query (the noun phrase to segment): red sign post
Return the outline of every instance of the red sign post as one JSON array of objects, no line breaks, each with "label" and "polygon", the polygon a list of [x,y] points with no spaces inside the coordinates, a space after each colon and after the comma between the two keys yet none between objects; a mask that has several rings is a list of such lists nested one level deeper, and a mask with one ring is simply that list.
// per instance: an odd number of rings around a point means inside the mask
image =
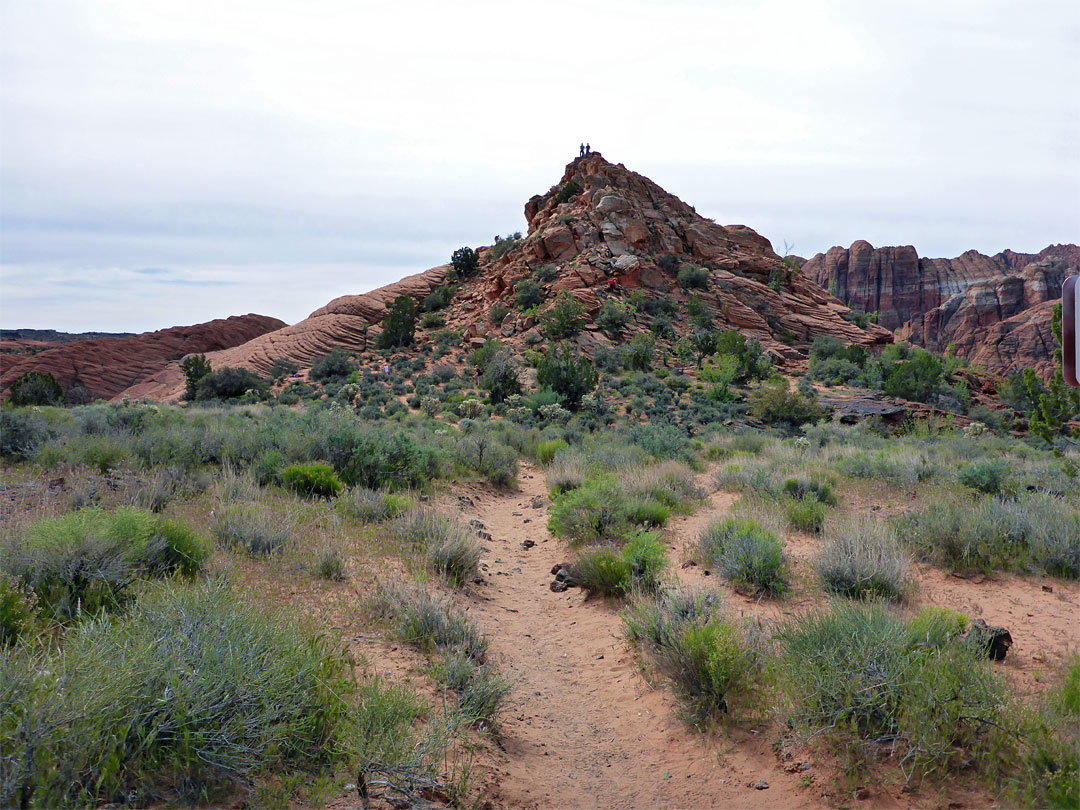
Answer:
[{"label": "red sign post", "polygon": [[1077,372],[1077,360],[1080,355],[1080,308],[1077,304],[1078,294],[1078,276],[1072,276],[1064,280],[1062,291],[1062,330],[1063,374],[1065,382],[1069,385],[1075,387],[1080,387]]}]

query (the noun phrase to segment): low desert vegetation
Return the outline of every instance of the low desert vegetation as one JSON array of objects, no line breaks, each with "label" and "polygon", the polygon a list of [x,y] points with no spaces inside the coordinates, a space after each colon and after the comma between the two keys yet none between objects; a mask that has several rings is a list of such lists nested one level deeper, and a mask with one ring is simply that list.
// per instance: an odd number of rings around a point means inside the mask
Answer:
[{"label": "low desert vegetation", "polygon": [[912,586],[909,556],[890,525],[872,517],[860,515],[840,518],[827,524],[822,535],[822,549],[816,561],[816,568],[827,590],[840,595],[857,599],[901,600]]}]

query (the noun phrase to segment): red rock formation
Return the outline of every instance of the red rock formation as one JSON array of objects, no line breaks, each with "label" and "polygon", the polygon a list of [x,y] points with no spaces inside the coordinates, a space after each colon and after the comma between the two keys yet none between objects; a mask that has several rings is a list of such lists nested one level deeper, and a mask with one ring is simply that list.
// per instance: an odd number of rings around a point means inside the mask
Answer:
[{"label": "red rock formation", "polygon": [[[684,301],[688,297],[676,284],[674,268],[686,262],[706,269],[710,280],[702,296],[720,328],[736,328],[759,340],[781,363],[804,364],[809,344],[817,334],[828,333],[868,346],[890,342],[893,336],[881,327],[858,328],[841,317],[850,310],[803,273],[789,269],[764,238],[743,225],[720,226],[696,214],[692,208],[647,179],[594,153],[569,163],[560,182],[545,194],[532,197],[524,207],[529,231],[517,246],[497,258],[491,248],[480,248],[480,266],[474,277],[461,283],[452,304],[443,311],[448,326],[459,329],[468,343],[496,335],[513,348],[522,349],[526,334],[537,329],[535,317],[514,310],[495,328],[487,316],[496,304],[511,305],[512,285],[545,264],[554,267],[554,279],[547,284],[549,305],[564,290],[581,300],[591,319],[600,308],[609,280],[615,280],[620,292],[639,287]],[[208,355],[213,367],[240,366],[265,374],[276,357],[287,357],[305,367],[335,346],[358,351],[370,345],[393,297],[404,294],[419,300],[445,281],[447,266],[437,267],[366,294],[338,298],[296,325],[264,335],[246,344]],[[126,391],[127,395],[173,400],[183,393],[184,381],[178,367],[170,367]],[[609,342],[592,323],[577,339],[583,349],[592,350]],[[646,319],[638,317],[629,329],[630,333],[646,328]]]},{"label": "red rock formation", "polygon": [[835,247],[808,260],[803,269],[819,283],[833,290],[852,307],[879,314],[879,324],[896,331],[899,337],[940,353],[952,345],[957,354],[997,374],[1031,366],[1046,376],[1052,372],[1053,342],[1049,326],[1050,307],[1041,306],[1059,298],[1062,280],[1069,274],[1080,272],[1080,249],[1075,245],[1053,245],[1036,254],[1020,254],[1008,250],[990,257],[971,250],[953,259],[920,259],[912,246],[876,248],[861,240],[847,249]]},{"label": "red rock formation", "polygon": [[175,327],[128,337],[104,338],[63,344],[28,357],[18,357],[18,361],[6,366],[0,376],[0,395],[5,395],[13,381],[27,372],[38,371],[51,373],[67,393],[80,386],[90,398],[113,398],[135,383],[188,354],[208,352],[246,342],[257,336],[284,326],[284,322],[265,316],[250,314],[220,319],[197,325]]}]

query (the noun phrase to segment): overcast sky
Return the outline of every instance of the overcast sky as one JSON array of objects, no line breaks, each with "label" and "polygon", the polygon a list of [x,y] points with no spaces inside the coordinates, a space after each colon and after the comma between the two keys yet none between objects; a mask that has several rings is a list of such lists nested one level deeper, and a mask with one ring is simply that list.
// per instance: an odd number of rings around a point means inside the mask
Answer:
[{"label": "overcast sky", "polygon": [[696,2],[451,2],[278,0],[0,0],[0,326],[136,332],[255,311],[295,322],[336,296],[362,292],[444,262],[456,246],[490,244],[494,235],[524,229],[523,203],[556,182],[582,140],[671,191],[721,223],[743,223],[804,257],[863,237],[876,245],[914,244],[923,256],[954,256],[967,249],[1037,251],[1048,244],[1080,240],[1080,8],[1076,0]]}]

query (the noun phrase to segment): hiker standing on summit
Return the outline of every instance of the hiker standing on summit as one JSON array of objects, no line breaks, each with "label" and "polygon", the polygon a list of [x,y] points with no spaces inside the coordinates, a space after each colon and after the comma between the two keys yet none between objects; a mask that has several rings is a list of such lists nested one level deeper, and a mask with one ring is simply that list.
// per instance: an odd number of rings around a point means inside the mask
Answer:
[{"label": "hiker standing on summit", "polygon": [[584,156],[585,154],[585,146],[582,142],[579,147],[579,158]]}]

